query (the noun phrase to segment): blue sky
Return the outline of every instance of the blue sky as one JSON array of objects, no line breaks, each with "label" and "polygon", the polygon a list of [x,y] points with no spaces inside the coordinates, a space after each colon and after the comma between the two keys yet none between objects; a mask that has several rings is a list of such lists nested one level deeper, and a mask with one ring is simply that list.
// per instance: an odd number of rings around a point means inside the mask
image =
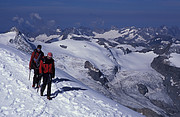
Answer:
[{"label": "blue sky", "polygon": [[51,22],[52,24],[63,28],[77,26],[85,26],[99,28],[105,27],[105,28],[113,26],[121,27],[132,26],[142,27],[151,26],[159,26],[163,25],[172,26],[180,26],[180,0],[0,0],[0,31],[7,30],[14,25],[20,24],[23,22],[27,24],[28,22],[33,23],[28,20],[32,18],[32,15],[37,18],[39,17],[45,24]]}]

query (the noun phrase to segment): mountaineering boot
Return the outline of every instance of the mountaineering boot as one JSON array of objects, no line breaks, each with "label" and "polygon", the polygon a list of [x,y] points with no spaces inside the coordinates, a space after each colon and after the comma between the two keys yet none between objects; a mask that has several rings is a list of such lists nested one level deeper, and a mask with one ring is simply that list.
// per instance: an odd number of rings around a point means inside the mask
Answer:
[{"label": "mountaineering boot", "polygon": [[47,96],[48,101],[49,100],[51,100],[53,99],[49,96]]},{"label": "mountaineering boot", "polygon": [[35,85],[33,83],[32,87],[35,88]]},{"label": "mountaineering boot", "polygon": [[43,93],[41,91],[41,96],[43,96]]}]

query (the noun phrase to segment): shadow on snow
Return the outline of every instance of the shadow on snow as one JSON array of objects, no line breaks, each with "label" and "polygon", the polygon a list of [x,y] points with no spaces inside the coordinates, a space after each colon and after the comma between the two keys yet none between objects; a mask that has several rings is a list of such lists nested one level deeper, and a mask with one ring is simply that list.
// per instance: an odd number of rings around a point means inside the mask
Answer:
[{"label": "shadow on snow", "polygon": [[66,78],[58,78],[58,77],[52,80],[53,83],[57,83],[65,81],[72,81]]},{"label": "shadow on snow", "polygon": [[[68,91],[77,91],[82,90],[86,90],[88,89],[84,89],[77,87],[69,87],[65,86],[67,87],[63,87],[59,89],[52,94],[50,95],[54,96],[51,98],[54,98],[58,96],[58,94],[61,94]],[[60,78],[57,78],[52,80],[53,83],[57,83],[65,81],[71,81],[71,80],[64,78],[58,79]]]}]

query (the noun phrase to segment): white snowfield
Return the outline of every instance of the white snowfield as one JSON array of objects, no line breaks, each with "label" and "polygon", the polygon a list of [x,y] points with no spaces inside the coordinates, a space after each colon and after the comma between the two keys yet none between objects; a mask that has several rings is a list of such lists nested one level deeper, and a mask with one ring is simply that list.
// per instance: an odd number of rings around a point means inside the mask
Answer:
[{"label": "white snowfield", "polygon": [[172,66],[175,66],[180,68],[180,61],[179,63],[180,58],[180,54],[174,53],[173,52],[170,56],[169,61],[171,62]]},{"label": "white snowfield", "polygon": [[122,36],[119,32],[118,30],[111,30],[108,32],[106,32],[102,34],[99,34],[95,32],[93,32],[95,36],[94,38],[103,38],[108,39],[117,38]]},{"label": "white snowfield", "polygon": [[[3,117],[141,117],[144,116],[115,102],[96,92],[84,85],[79,81],[74,78],[65,72],[61,70],[56,68],[56,77],[53,79],[51,92],[52,100],[47,100],[45,96],[41,96],[36,90],[31,87],[32,83],[33,71],[31,73],[31,77],[30,81],[28,80],[29,72],[28,66],[30,57],[30,55],[20,52],[20,51],[6,45],[6,43],[1,43],[0,46],[0,100],[1,98],[0,105],[0,116]],[[46,89],[44,93],[46,96]]]},{"label": "white snowfield", "polygon": [[[124,39],[130,40],[136,37],[137,35],[138,39],[137,37],[136,41],[145,41],[145,39],[139,35],[133,33],[136,33],[138,31],[135,29],[124,29],[121,31],[117,30],[113,29],[115,30],[111,30],[107,32],[105,32],[101,34],[94,32],[92,33],[95,35],[94,38],[100,38],[109,39],[113,39],[121,37],[126,37],[124,36],[130,35]],[[132,26],[131,28],[133,28]]]},{"label": "white snowfield", "polygon": [[15,31],[11,31],[13,32],[9,32],[4,34],[0,34],[0,43],[3,44],[7,45],[8,44],[10,39],[14,39],[17,34]]}]

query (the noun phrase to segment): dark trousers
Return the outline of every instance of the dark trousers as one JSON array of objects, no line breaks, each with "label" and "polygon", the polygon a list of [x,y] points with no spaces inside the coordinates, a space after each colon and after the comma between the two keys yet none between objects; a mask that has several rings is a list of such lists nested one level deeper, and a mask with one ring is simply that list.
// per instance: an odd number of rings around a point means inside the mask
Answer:
[{"label": "dark trousers", "polygon": [[39,69],[37,68],[35,68],[34,71],[33,83],[34,87],[36,83],[38,86],[38,84],[40,80],[39,73]]},{"label": "dark trousers", "polygon": [[42,95],[46,87],[46,85],[48,85],[47,90],[47,96],[50,97],[51,93],[51,83],[52,81],[51,74],[47,73],[48,74],[44,74],[43,77],[43,83],[41,87],[41,93]]}]

